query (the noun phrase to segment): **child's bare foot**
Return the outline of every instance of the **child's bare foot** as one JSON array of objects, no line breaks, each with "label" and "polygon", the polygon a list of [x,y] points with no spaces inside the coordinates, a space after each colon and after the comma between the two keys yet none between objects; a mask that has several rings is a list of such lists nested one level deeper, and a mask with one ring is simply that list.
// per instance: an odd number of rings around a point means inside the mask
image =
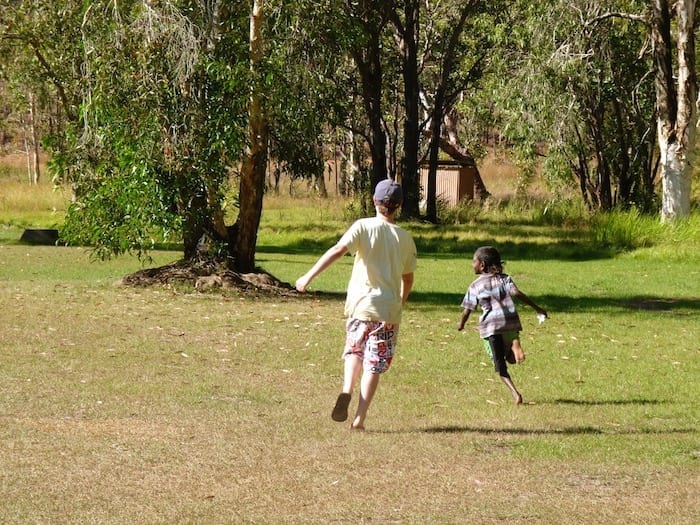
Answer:
[{"label": "child's bare foot", "polygon": [[515,339],[512,343],[511,349],[512,349],[516,364],[522,363],[525,359],[525,354],[523,350],[519,340]]},{"label": "child's bare foot", "polygon": [[523,399],[520,393],[514,395],[514,400],[516,405],[519,405],[523,403]]},{"label": "child's bare foot", "polygon": [[364,425],[362,421],[361,421],[359,417],[355,417],[351,423],[350,425],[350,429],[353,430],[364,431]]},{"label": "child's bare foot", "polygon": [[522,363],[525,359],[525,355],[522,349],[520,348],[515,348],[514,346],[513,351],[515,358],[515,362],[518,364]]}]

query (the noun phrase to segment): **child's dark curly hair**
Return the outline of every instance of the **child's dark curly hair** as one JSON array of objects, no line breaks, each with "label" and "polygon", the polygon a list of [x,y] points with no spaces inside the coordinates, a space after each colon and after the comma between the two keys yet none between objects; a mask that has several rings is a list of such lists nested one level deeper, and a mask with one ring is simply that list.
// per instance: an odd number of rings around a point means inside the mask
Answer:
[{"label": "child's dark curly hair", "polygon": [[497,274],[503,273],[503,263],[500,254],[496,248],[491,246],[482,246],[475,251],[474,258],[484,264],[484,273]]}]

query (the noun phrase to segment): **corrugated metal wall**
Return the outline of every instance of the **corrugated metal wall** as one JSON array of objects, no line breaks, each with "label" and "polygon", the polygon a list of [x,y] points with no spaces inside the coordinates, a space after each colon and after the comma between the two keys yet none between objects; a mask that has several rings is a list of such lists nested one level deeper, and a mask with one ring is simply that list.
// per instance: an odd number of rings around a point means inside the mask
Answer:
[{"label": "corrugated metal wall", "polygon": [[[440,162],[438,166],[436,174],[436,191],[437,199],[444,202],[450,206],[456,206],[461,200],[470,200],[474,198],[474,168],[462,165],[455,162]],[[421,201],[426,200],[428,181],[428,167],[426,163],[420,167]]]}]

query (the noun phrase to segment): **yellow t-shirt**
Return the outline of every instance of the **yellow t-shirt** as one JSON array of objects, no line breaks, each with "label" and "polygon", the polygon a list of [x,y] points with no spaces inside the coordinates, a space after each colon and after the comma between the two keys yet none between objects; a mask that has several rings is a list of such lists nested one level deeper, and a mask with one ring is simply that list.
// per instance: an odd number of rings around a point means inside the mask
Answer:
[{"label": "yellow t-shirt", "polygon": [[378,217],[357,220],[338,241],[355,255],[352,272],[348,286],[345,307],[345,315],[351,318],[368,321],[382,321],[393,324],[400,324],[402,310],[401,293],[402,275],[414,272],[417,264],[417,254],[414,241],[407,231]]}]

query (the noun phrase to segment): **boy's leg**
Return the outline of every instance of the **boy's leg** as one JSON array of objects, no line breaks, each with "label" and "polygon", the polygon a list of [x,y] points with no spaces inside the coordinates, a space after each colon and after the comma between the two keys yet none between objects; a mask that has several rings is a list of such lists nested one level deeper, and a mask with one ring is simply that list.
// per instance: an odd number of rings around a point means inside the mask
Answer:
[{"label": "boy's leg", "polygon": [[515,337],[512,341],[511,346],[513,353],[515,357],[516,363],[522,363],[525,359],[525,354],[521,345],[519,337]]},{"label": "boy's leg", "polygon": [[350,394],[353,394],[354,385],[356,384],[362,370],[362,357],[355,354],[349,354],[345,356],[343,385],[342,392]]},{"label": "boy's leg", "polygon": [[362,369],[363,351],[364,341],[367,335],[367,330],[366,323],[351,318],[346,321],[346,339],[343,351],[344,366],[343,383],[342,389],[336,400],[331,416],[333,420],[339,422],[346,421],[348,417],[348,407],[350,403],[353,390]]},{"label": "boy's leg", "polygon": [[346,421],[348,416],[348,407],[351,399],[351,395],[360,372],[362,368],[362,362],[361,358],[354,354],[347,354],[344,359],[344,372],[343,387],[341,392],[338,396],[331,415],[333,420],[339,422]]},{"label": "boy's leg", "polygon": [[501,334],[496,334],[488,337],[488,341],[491,348],[491,352],[493,357],[494,367],[495,371],[502,377],[509,377],[505,355],[506,353],[504,338]]},{"label": "boy's leg", "polygon": [[363,430],[365,417],[375,394],[379,381],[380,375],[390,368],[398,335],[398,325],[381,322],[371,323],[371,328],[365,341],[364,356],[362,365],[363,371],[360,386],[360,396],[355,417],[351,425],[351,429]]},{"label": "boy's leg", "polygon": [[505,377],[501,376],[501,380],[504,382],[511,392],[513,396],[515,404],[522,404],[522,396],[517,390],[512,381],[510,377]]},{"label": "boy's leg", "polygon": [[371,403],[379,383],[380,375],[379,373],[375,373],[367,370],[363,373],[360,388],[360,396],[355,417],[351,425],[351,428],[357,430],[364,430],[364,421],[369,407]]},{"label": "boy's leg", "polygon": [[494,357],[494,366],[501,379],[511,392],[517,405],[522,403],[522,397],[515,387],[508,373],[505,355],[506,352],[504,339],[501,334],[496,334],[488,338]]}]

